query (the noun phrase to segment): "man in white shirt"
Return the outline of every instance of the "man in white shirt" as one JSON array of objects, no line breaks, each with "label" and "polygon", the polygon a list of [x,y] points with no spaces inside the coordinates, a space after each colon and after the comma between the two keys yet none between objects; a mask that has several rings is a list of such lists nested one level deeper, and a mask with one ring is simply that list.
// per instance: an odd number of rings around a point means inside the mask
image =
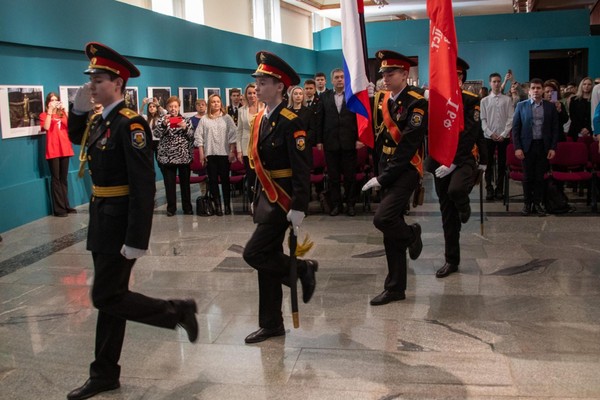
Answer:
[{"label": "man in white shirt", "polygon": [[501,93],[501,77],[499,73],[492,73],[489,78],[491,91],[489,95],[481,100],[481,106],[480,116],[487,146],[487,152],[491,161],[497,150],[497,168],[496,187],[494,191],[493,183],[494,173],[493,168],[488,168],[485,174],[486,186],[486,200],[502,199],[505,174],[506,150],[508,143],[508,137],[511,131],[514,110],[512,106],[512,101],[510,97]]}]

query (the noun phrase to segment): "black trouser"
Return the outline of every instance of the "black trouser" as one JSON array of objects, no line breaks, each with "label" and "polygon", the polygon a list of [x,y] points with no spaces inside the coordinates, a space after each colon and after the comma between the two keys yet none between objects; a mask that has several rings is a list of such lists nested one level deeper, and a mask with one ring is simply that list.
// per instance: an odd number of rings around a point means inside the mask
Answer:
[{"label": "black trouser", "polygon": [[[255,231],[245,247],[243,255],[245,261],[258,271],[259,297],[259,327],[264,328],[277,328],[283,324],[282,309],[282,284],[289,285],[290,257],[283,252],[283,243],[286,231],[289,226],[286,222],[277,224],[258,224]],[[306,272],[306,263],[298,259],[298,278]]]},{"label": "black trouser", "polygon": [[326,162],[327,166],[327,180],[333,206],[341,206],[342,202],[341,187],[341,177],[343,174],[344,192],[344,198],[348,206],[354,206],[356,202],[356,182],[357,153],[355,148],[351,150],[325,151]]},{"label": "black trouser", "polygon": [[207,173],[209,181],[209,186],[210,192],[214,200],[220,205],[219,182],[219,177],[222,186],[223,198],[225,206],[230,206],[230,183],[229,179],[230,167],[229,161],[227,156],[213,155],[207,157]]},{"label": "black trouser", "polygon": [[66,214],[70,208],[68,197],[68,175],[69,157],[57,157],[55,158],[47,159],[51,175],[51,194],[53,211],[54,215],[59,215]]},{"label": "black trouser", "polygon": [[523,166],[524,178],[523,183],[524,201],[526,205],[534,204],[538,204],[542,202],[544,190],[544,176],[548,169],[548,165],[547,153],[544,149],[544,144],[542,139],[538,140],[533,140],[529,150],[525,155],[523,162]]},{"label": "black trouser", "polygon": [[179,176],[179,183],[180,187],[182,208],[184,212],[188,212],[193,211],[191,203],[190,178],[190,164],[162,164],[162,170],[167,202],[167,211],[170,212],[175,213],[177,209],[176,192],[176,177]]},{"label": "black trouser", "polygon": [[442,178],[434,178],[435,189],[439,200],[441,212],[445,243],[445,261],[456,266],[460,265],[460,238],[461,224],[459,212],[466,209],[469,205],[469,194],[473,186],[473,179],[475,166],[474,161],[462,165],[458,167],[449,175]]},{"label": "black trouser", "polygon": [[402,292],[406,290],[407,282],[407,270],[406,251],[408,246],[416,238],[412,228],[406,224],[404,217],[407,204],[418,183],[419,175],[417,171],[413,169],[402,173],[392,185],[381,190],[381,202],[375,214],[373,222],[376,228],[382,232],[388,267],[388,274],[386,278],[384,288],[389,291]]},{"label": "black trouser", "polygon": [[505,139],[501,142],[490,139],[486,139],[488,159],[489,161],[485,175],[486,187],[488,188],[493,187],[494,169],[492,168],[493,162],[493,155],[497,149],[497,172],[496,187],[499,191],[503,191],[506,168],[506,150],[508,143],[508,139]]},{"label": "black trouser", "polygon": [[254,190],[256,183],[256,174],[254,170],[250,167],[249,160],[248,156],[243,156],[243,160],[245,168],[246,189],[249,202],[252,202],[254,198]]},{"label": "black trouser", "polygon": [[99,310],[96,329],[95,360],[90,364],[90,378],[117,380],[120,375],[120,367],[118,363],[120,356],[125,332],[126,322],[128,320],[159,327],[174,329],[180,319],[177,302],[151,298],[138,293],[129,291],[128,287],[132,268],[136,260],[128,260],[119,254],[103,254],[93,252],[94,268],[94,279],[91,295],[94,306]]}]

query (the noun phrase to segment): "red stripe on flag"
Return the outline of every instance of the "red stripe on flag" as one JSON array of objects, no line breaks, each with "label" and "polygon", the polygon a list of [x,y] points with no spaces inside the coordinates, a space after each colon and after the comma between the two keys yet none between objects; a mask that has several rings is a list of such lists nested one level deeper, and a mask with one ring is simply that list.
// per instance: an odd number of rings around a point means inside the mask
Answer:
[{"label": "red stripe on flag", "polygon": [[461,90],[458,83],[456,64],[458,49],[451,0],[427,0],[427,10],[430,20],[429,58],[430,62],[429,91],[429,128],[428,132],[429,140],[429,155],[441,164],[448,166],[452,163],[457,149],[460,132],[464,129],[464,116]]}]

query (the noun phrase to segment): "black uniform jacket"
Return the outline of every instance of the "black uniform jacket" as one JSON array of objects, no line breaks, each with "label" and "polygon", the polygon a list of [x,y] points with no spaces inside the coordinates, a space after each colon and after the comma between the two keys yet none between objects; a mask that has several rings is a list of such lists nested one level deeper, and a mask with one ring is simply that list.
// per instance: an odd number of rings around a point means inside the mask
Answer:
[{"label": "black uniform jacket", "polygon": [[[488,161],[487,153],[487,149],[480,118],[480,98],[475,94],[463,89],[462,93],[464,121],[464,129],[459,136],[459,140],[455,156],[452,163],[458,166],[468,163],[475,165],[476,160],[473,151],[474,145],[477,145],[477,149],[479,156],[479,164],[487,165]],[[441,165],[437,162],[429,157],[426,164],[426,170],[432,173]]]},{"label": "black uniform jacket", "polygon": [[348,109],[344,99],[340,112],[338,112],[334,97],[335,93],[332,89],[320,95],[318,106],[317,116],[320,120],[317,125],[321,132],[317,135],[318,143],[323,143],[324,151],[352,150],[356,148],[356,142],[358,139],[358,132],[356,114]]},{"label": "black uniform jacket", "polygon": [[[383,152],[380,156],[378,181],[384,187],[391,185],[404,171],[415,169],[411,161],[416,152],[422,147],[427,130],[428,124],[427,114],[428,110],[428,104],[421,89],[408,85],[388,107],[392,119],[402,134],[402,138],[397,146],[389,132],[385,127],[380,135],[382,149],[389,148],[396,148],[392,155]],[[375,105],[374,112],[382,113],[382,110]],[[383,121],[383,115],[379,115],[378,121]]]},{"label": "black uniform jacket", "polygon": [[[272,178],[282,189],[291,196],[291,209],[306,212],[308,208],[310,188],[310,175],[309,154],[310,148],[306,140],[306,133],[303,128],[301,120],[291,111],[285,108],[283,101],[273,112],[268,121],[258,121],[254,123],[261,123],[261,134],[258,141],[251,144],[257,147],[262,165],[265,170],[280,170],[291,169],[292,177]],[[254,206],[254,223],[288,223],[286,218],[287,212],[276,202],[271,204],[259,183]],[[264,123],[268,123],[268,127],[262,132]]]},{"label": "black uniform jacket", "polygon": [[[123,244],[139,249],[147,249],[151,230],[154,205],[155,187],[155,178],[151,131],[146,121],[135,112],[125,107],[125,103],[121,101],[101,123],[98,115],[95,119],[90,130],[87,149],[89,173],[93,184],[100,187],[129,185],[129,195],[114,197],[92,197],[90,201],[90,218],[87,245],[88,250],[100,253],[119,253]],[[87,124],[88,115],[75,115],[72,111],[69,115],[69,139],[76,144],[80,144]]]}]

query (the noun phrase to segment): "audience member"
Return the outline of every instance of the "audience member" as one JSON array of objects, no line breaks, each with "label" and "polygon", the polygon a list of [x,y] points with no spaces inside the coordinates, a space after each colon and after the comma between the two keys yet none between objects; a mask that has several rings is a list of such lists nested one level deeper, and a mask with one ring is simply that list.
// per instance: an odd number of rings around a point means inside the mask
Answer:
[{"label": "audience member", "polygon": [[556,107],[559,117],[559,141],[566,141],[566,137],[565,132],[568,132],[569,116],[566,110],[561,101],[561,97],[559,89],[556,84],[555,80],[548,80],[544,82],[544,91],[543,100],[553,103]]},{"label": "audience member", "polygon": [[316,137],[316,115],[312,108],[308,108],[303,88],[299,86],[294,86],[292,89],[290,98],[288,102],[287,108],[293,111],[299,117],[302,122],[307,135],[306,138],[309,150],[309,157],[310,165],[312,165],[312,147],[316,146],[317,142]]},{"label": "audience member", "polygon": [[304,83],[304,88],[305,98],[307,103],[307,107],[316,110],[319,98],[316,94],[316,82],[312,79],[307,79]]},{"label": "audience member", "polygon": [[325,73],[321,72],[317,72],[314,77],[314,78],[316,85],[316,92],[317,96],[320,96],[325,93],[331,90],[326,87],[326,82],[327,84]]},{"label": "audience member", "polygon": [[197,128],[199,122],[201,118],[202,118],[206,115],[207,109],[207,104],[205,99],[197,99],[195,103],[196,113],[195,115],[190,118],[194,131],[194,133]]},{"label": "audience member", "polygon": [[383,233],[383,240],[388,269],[388,273],[384,284],[384,291],[369,301],[372,306],[384,305],[391,302],[404,300],[407,283],[407,266],[406,253],[408,248],[410,258],[416,261],[422,250],[421,227],[418,223],[407,225],[404,218],[404,212],[411,196],[415,192],[423,173],[422,163],[424,139],[427,132],[427,114],[428,106],[421,89],[408,84],[407,80],[411,66],[417,66],[415,61],[401,54],[386,50],[381,50],[376,53],[386,90],[380,109],[378,100],[373,102],[373,113],[378,115],[378,119],[383,121],[380,134],[383,143],[378,176],[372,178],[361,188],[364,192],[372,188],[380,188],[381,200],[373,221],[375,227]]},{"label": "audience member", "polygon": [[242,101],[241,90],[238,88],[232,88],[230,91],[230,103],[227,109],[227,113],[233,120],[237,127],[238,121],[238,109],[242,107]]},{"label": "audience member", "polygon": [[481,100],[489,95],[489,89],[487,87],[483,86],[482,86],[479,91],[479,96]]},{"label": "audience member", "polygon": [[248,196],[252,200],[255,194],[254,189],[256,186],[256,176],[254,170],[251,166],[249,160],[249,151],[248,147],[251,133],[251,124],[256,114],[264,108],[264,103],[258,101],[256,89],[256,85],[253,81],[245,87],[243,98],[245,104],[239,109],[238,114],[237,137],[236,142],[237,158],[244,163],[246,174],[246,188]]},{"label": "audience member", "polygon": [[46,111],[39,114],[41,126],[41,130],[46,132],[46,158],[51,174],[51,195],[53,215],[59,217],[65,217],[70,213],[76,213],[77,211],[69,205],[68,192],[68,179],[69,159],[75,154],[68,136],[68,117],[63,105],[60,101],[56,93],[51,92],[46,96],[45,103]]},{"label": "audience member", "polygon": [[577,141],[579,137],[587,137],[591,135],[592,131],[591,123],[592,119],[591,108],[591,98],[593,86],[593,82],[590,77],[586,77],[581,80],[577,92],[570,101],[569,112],[571,122],[568,133],[569,137],[574,141]]},{"label": "audience member", "polygon": [[509,137],[512,127],[512,120],[514,111],[511,98],[501,93],[501,77],[499,73],[492,73],[489,77],[491,92],[489,95],[481,100],[481,123],[485,139],[487,155],[491,166],[494,155],[497,151],[497,167],[496,186],[495,191],[493,186],[494,172],[494,168],[488,168],[485,173],[486,187],[486,200],[503,199],[505,174],[506,154],[506,148],[509,141]]},{"label": "audience member", "polygon": [[530,87],[529,91],[530,99],[522,101],[517,104],[513,118],[513,140],[515,151],[515,156],[523,162],[524,175],[523,186],[524,200],[523,215],[536,214],[545,215],[546,211],[542,203],[544,188],[544,175],[549,169],[548,160],[554,158],[560,131],[556,106],[549,102],[543,100],[543,80],[535,78],[530,81]]},{"label": "audience member", "polygon": [[[458,146],[452,164],[448,167],[440,164],[431,158],[427,160],[427,170],[434,174],[434,180],[435,190],[438,197],[442,216],[442,225],[444,233],[445,249],[444,253],[445,261],[444,265],[436,271],[436,278],[443,278],[458,271],[461,259],[460,254],[460,233],[462,225],[468,222],[471,212],[469,195],[474,185],[474,177],[478,169],[486,171],[488,157],[480,120],[480,102],[477,94],[462,90],[462,97],[464,108],[464,129],[459,136]],[[458,85],[462,88],[464,82],[467,78],[468,63],[457,56]],[[472,151],[476,145],[479,161]]]},{"label": "audience member", "polygon": [[177,210],[176,193],[176,178],[179,177],[182,207],[184,215],[193,215],[190,187],[190,165],[193,159],[193,145],[194,133],[190,120],[180,114],[180,98],[173,96],[167,99],[166,105],[168,113],[159,120],[153,132],[155,136],[159,138],[158,153],[158,161],[161,165],[167,202],[167,216],[174,216]]},{"label": "audience member", "polygon": [[527,99],[527,95],[525,91],[524,92],[523,87],[519,82],[515,81],[510,85],[509,96],[511,97],[513,109],[516,108],[517,103],[526,99]]},{"label": "audience member", "polygon": [[358,141],[358,132],[356,115],[346,107],[344,88],[344,71],[338,68],[333,70],[331,74],[334,90],[323,93],[320,97],[318,116],[321,120],[319,125],[321,132],[317,137],[323,141],[317,145],[324,150],[327,167],[329,192],[332,208],[330,212],[330,216],[336,216],[343,211],[343,203],[341,189],[341,177],[343,176],[345,202],[347,206],[346,213],[350,216],[356,215],[355,208],[356,197],[355,182],[355,177],[357,158],[357,148],[364,145]]},{"label": "audience member", "polygon": [[223,209],[219,192],[219,182],[222,186],[224,205],[224,213],[227,215],[231,214],[230,197],[230,183],[229,179],[230,165],[236,158],[237,128],[232,118],[226,113],[219,94],[212,94],[208,100],[209,110],[206,116],[201,119],[195,134],[195,145],[199,148],[200,158],[206,165],[209,182],[208,182],[211,195],[216,204],[216,216],[223,216]]}]

